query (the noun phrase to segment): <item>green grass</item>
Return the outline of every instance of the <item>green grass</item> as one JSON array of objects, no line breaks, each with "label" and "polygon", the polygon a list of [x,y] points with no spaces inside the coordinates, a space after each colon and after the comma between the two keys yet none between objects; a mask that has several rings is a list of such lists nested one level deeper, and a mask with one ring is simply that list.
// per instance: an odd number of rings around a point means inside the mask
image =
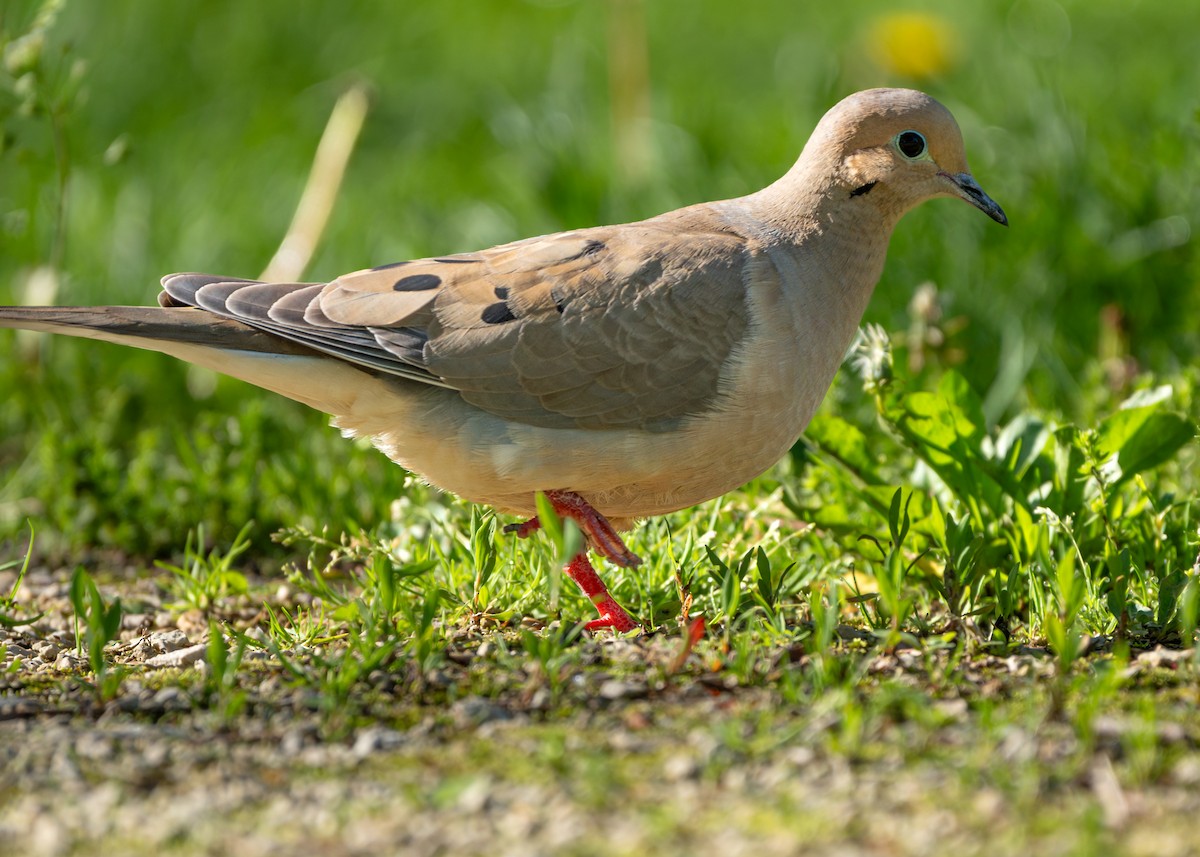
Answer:
[{"label": "green grass", "polygon": [[[662,661],[634,666],[582,642],[573,626],[593,609],[559,574],[552,540],[505,538],[496,517],[440,495],[298,405],[159,357],[96,343],[0,335],[0,564],[20,569],[33,523],[35,564],[86,568],[76,608],[96,699],[120,699],[127,674],[104,657],[126,565],[220,626],[194,704],[229,722],[274,710],[252,690],[256,650],[315,701],[330,741],[375,721],[407,726],[465,696],[527,701],[544,690],[548,728],[495,752],[496,767],[547,741],[520,779],[562,765],[596,770],[590,736],[575,762],[542,758],[590,704],[577,685],[598,671],[642,679],[673,705],[701,686],[737,693],[739,709],[705,724],[667,705],[664,730],[712,730],[721,746],[697,763],[707,784],[792,747],[903,771],[905,783],[959,766],[938,789],[995,789],[1004,795],[1002,853],[1056,842],[1055,832],[1079,824],[1078,853],[1113,839],[1074,787],[1111,755],[1121,784],[1153,793],[1185,751],[1155,738],[1156,723],[1194,723],[1176,683],[1159,689],[1127,659],[1148,645],[1193,646],[1200,609],[1197,454],[1200,262],[1191,233],[1200,218],[1200,84],[1192,57],[1200,15],[1190,4],[913,2],[949,26],[958,59],[927,80],[908,79],[871,58],[879,5],[663,0],[644,6],[649,79],[608,75],[628,6],[595,2],[296,6],[285,2],[66,3],[39,38],[38,3],[16,1],[0,7],[0,302],[152,303],[160,274],[181,269],[255,276],[284,236],[331,105],[351,83],[366,83],[373,103],[330,224],[307,276],[317,279],[400,258],[462,251],[557,229],[640,218],[687,203],[742,194],[773,180],[790,165],[820,114],[845,93],[872,85],[918,85],[945,101],[961,120],[974,173],[1012,218],[1007,232],[950,200],[925,205],[901,223],[867,320],[878,325],[789,458],[727,497],[641,525],[628,541],[646,563],[636,570],[601,569],[617,599],[664,638]],[[1014,730],[1055,735],[1066,756],[988,767]],[[689,596],[711,631],[678,670],[679,614]],[[1027,645],[1049,653],[1043,672],[1009,677],[997,664]],[[780,824],[795,807],[737,803],[737,825]],[[477,772],[482,749],[464,744],[443,773],[446,787]],[[880,679],[873,663],[915,650],[921,668]],[[677,812],[663,811],[661,842],[690,843]],[[645,778],[654,756],[611,772],[625,786]],[[456,672],[463,639],[492,651]],[[5,624],[19,619],[16,583],[0,609]],[[809,818],[817,842],[848,830]],[[295,599],[278,598],[262,579],[286,580]],[[987,825],[955,803],[956,817],[981,832]],[[253,624],[240,611],[248,602],[270,606]],[[580,805],[611,811],[602,795],[586,794]],[[1116,716],[1129,726],[1114,739],[1103,723]],[[645,95],[645,120],[621,111]],[[1194,683],[1194,661],[1174,675]]]},{"label": "green grass", "polygon": [[[469,249],[544,231],[641,217],[681,204],[754,190],[786,170],[820,113],[845,92],[868,85],[913,83],[872,63],[867,42],[877,14],[868,7],[832,12],[764,2],[756,15],[737,15],[718,2],[659,2],[646,9],[650,122],[630,129],[613,118],[606,65],[608,12],[603,4],[446,4],[395,11],[312,9],[297,16],[289,4],[185,4],[153,9],[117,4],[66,4],[39,53],[9,50],[0,110],[4,130],[0,299],[31,300],[40,281],[43,299],[66,303],[140,303],[152,300],[161,273],[192,269],[253,275],[263,268],[287,227],[324,121],[337,94],[353,81],[366,81],[374,103],[327,234],[309,273],[316,279],[382,261]],[[1183,226],[1195,218],[1197,108],[1188,72],[1194,10],[1144,5],[1130,22],[1122,3],[1071,4],[1069,38],[1039,18],[1039,4],[965,9],[955,4],[923,3],[953,26],[961,60],[936,78],[917,82],[948,102],[962,122],[976,174],[1012,214],[1014,227],[1004,233],[950,201],[926,205],[902,223],[868,319],[914,338],[914,389],[932,389],[947,366],[955,364],[982,398],[988,424],[1033,412],[1089,422],[1112,410],[1141,370],[1171,377],[1194,363],[1197,266]],[[371,453],[346,449],[315,414],[155,357],[87,343],[20,341],[0,369],[5,399],[0,457],[7,470],[0,522],[11,535],[30,517],[43,521],[45,547],[109,546],[151,555],[179,551],[180,535],[200,523],[226,543],[251,518],[258,547],[281,525],[379,526],[387,519],[387,500],[404,492],[403,477]],[[6,3],[1,26],[11,39],[29,29],[39,3]],[[655,168],[639,172],[621,159],[615,138],[634,133]],[[871,419],[851,384],[842,386],[829,410],[862,421]],[[915,287],[935,283],[941,319],[908,310]],[[1111,61],[1116,43],[1122,46],[1119,76]]]}]

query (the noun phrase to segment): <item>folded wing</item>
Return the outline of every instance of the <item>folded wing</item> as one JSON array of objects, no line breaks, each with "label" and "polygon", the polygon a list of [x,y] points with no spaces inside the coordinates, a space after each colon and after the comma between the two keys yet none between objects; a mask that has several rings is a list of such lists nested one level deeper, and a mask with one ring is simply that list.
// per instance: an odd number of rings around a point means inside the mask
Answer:
[{"label": "folded wing", "polygon": [[722,369],[747,330],[744,280],[747,252],[742,237],[719,228],[683,228],[658,218],[642,223],[569,232],[503,245],[483,252],[409,261],[352,273],[325,284],[274,284],[196,274],[174,274],[163,279],[162,305],[198,307],[375,371],[455,390],[471,404],[509,420],[554,428],[636,427],[662,431],[716,406]]}]

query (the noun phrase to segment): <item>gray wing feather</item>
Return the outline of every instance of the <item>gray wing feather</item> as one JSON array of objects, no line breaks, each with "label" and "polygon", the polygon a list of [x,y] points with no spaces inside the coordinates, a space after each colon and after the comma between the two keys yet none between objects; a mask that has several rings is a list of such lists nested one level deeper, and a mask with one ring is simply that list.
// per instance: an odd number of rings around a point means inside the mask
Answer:
[{"label": "gray wing feather", "polygon": [[718,406],[721,372],[749,326],[743,273],[750,255],[745,238],[727,228],[703,206],[642,223],[544,236],[473,254],[420,260],[356,272],[325,284],[272,284],[195,273],[164,277],[164,305],[195,306],[373,370],[457,391],[466,401],[507,420],[555,428],[637,427],[659,432]]}]

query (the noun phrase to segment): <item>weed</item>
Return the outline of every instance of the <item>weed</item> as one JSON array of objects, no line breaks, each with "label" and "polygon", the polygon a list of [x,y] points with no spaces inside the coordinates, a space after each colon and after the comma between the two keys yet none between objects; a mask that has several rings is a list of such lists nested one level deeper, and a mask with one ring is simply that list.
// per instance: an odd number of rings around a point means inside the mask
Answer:
[{"label": "weed", "polygon": [[289,649],[298,647],[309,648],[328,644],[344,637],[346,632],[336,629],[323,604],[296,608],[290,611],[284,606],[275,607],[268,603],[264,605],[268,620],[268,635],[281,649]]},{"label": "weed", "polygon": [[205,555],[204,550],[205,538],[203,525],[198,525],[194,532],[189,532],[185,546],[185,557],[182,567],[158,561],[155,566],[173,574],[166,588],[178,599],[177,606],[193,607],[208,615],[220,599],[233,595],[245,594],[249,589],[245,576],[234,568],[234,561],[251,546],[248,536],[253,527],[252,520],[244,525],[227,551],[214,548]]},{"label": "weed", "polygon": [[80,654],[85,654],[93,677],[92,685],[100,701],[107,701],[115,697],[127,673],[123,667],[109,664],[105,654],[106,645],[117,639],[123,613],[119,597],[106,601],[91,576],[80,567],[76,569],[71,579],[69,595],[74,612],[76,647]]},{"label": "weed", "polygon": [[245,707],[248,695],[238,687],[238,673],[249,642],[248,638],[243,634],[236,635],[236,645],[230,649],[220,626],[214,621],[210,621],[207,651],[207,668],[204,684],[204,692],[210,706],[214,705],[223,723],[231,723]]},{"label": "weed", "polygon": [[18,616],[16,612],[17,608],[17,597],[26,574],[27,574],[34,546],[34,531],[30,524],[30,535],[23,560],[15,560],[0,565],[0,571],[20,566],[7,595],[0,596],[0,625],[9,627],[13,627],[20,624],[31,624],[41,618],[42,614],[30,616]]}]

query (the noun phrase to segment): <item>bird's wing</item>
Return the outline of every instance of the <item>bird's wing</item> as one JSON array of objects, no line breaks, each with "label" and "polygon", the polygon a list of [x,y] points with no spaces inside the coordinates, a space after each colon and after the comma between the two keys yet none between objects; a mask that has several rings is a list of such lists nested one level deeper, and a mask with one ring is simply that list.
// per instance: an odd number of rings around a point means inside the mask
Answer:
[{"label": "bird's wing", "polygon": [[567,232],[503,245],[481,252],[404,262],[349,274],[326,284],[271,284],[182,273],[164,278],[163,304],[197,306],[377,371],[456,390],[471,404],[508,420],[547,427],[668,429],[684,417],[704,413],[717,405],[720,372],[747,329],[745,271],[749,254],[744,237],[722,227],[715,217],[677,214],[640,223]]}]

